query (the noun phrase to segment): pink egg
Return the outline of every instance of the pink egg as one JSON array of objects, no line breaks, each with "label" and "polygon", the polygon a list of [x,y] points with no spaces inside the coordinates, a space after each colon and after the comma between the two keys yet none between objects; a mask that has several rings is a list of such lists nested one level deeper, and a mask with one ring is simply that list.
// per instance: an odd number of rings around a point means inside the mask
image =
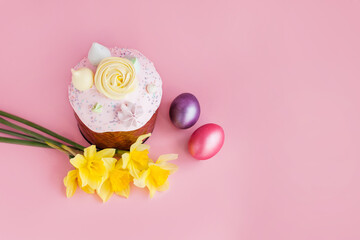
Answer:
[{"label": "pink egg", "polygon": [[200,127],[192,134],[188,143],[188,148],[191,155],[195,158],[199,160],[205,160],[210,158],[217,154],[222,147],[225,139],[224,130],[220,126],[216,124],[210,123],[211,124],[206,124]]}]

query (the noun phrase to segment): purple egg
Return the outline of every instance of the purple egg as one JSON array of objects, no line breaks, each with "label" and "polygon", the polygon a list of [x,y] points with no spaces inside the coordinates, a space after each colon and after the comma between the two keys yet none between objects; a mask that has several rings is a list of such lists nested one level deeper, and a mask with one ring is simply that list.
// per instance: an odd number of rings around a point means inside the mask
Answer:
[{"label": "purple egg", "polygon": [[196,97],[193,95],[189,93],[183,93],[181,94],[175,98],[171,104],[169,113],[172,123],[178,128],[182,129],[186,129],[191,127],[198,121],[200,114],[200,105]]}]

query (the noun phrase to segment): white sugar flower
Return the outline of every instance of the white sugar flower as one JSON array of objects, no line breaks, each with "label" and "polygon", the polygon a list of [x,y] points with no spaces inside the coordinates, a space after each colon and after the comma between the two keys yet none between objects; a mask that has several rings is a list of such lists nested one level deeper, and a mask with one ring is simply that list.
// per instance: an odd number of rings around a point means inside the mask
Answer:
[{"label": "white sugar flower", "polygon": [[125,102],[120,105],[120,111],[118,111],[117,116],[121,123],[122,124],[126,127],[131,127],[129,126],[136,127],[137,127],[139,123],[139,120],[138,120],[144,113],[143,108],[139,105],[129,102]]}]

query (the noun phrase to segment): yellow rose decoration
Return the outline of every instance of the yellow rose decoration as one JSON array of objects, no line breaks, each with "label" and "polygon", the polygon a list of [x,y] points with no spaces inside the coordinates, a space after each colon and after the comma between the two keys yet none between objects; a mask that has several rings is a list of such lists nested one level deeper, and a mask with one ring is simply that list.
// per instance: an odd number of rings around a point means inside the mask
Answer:
[{"label": "yellow rose decoration", "polygon": [[138,83],[136,77],[135,69],[131,61],[127,59],[118,57],[109,57],[101,61],[97,68],[94,79],[96,88],[99,92],[112,99],[121,99],[127,94],[133,91],[137,88]]}]

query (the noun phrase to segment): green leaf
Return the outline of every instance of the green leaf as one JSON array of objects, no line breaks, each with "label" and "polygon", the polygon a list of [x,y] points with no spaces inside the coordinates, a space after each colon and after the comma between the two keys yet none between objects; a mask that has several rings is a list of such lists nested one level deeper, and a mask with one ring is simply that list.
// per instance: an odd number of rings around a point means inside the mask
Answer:
[{"label": "green leaf", "polygon": [[101,105],[98,103],[97,103],[93,106],[92,111],[96,113],[101,113],[102,111],[102,105]]}]

